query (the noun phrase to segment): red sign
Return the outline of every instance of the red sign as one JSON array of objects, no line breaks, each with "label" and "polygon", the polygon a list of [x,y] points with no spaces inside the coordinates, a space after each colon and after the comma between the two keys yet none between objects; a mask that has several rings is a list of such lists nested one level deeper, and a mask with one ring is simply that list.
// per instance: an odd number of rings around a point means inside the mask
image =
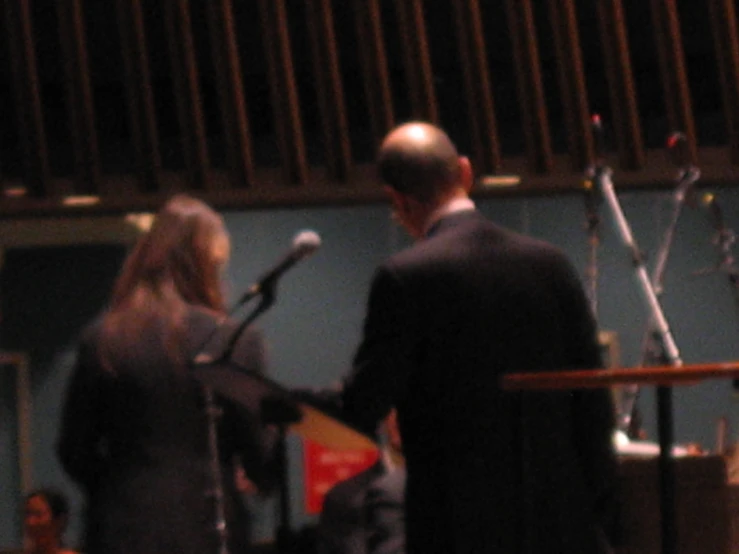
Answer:
[{"label": "red sign", "polygon": [[376,462],[379,456],[377,449],[357,450],[333,450],[306,439],[303,441],[305,478],[305,509],[308,514],[316,514],[320,513],[326,493],[338,482],[345,480],[368,468]]}]

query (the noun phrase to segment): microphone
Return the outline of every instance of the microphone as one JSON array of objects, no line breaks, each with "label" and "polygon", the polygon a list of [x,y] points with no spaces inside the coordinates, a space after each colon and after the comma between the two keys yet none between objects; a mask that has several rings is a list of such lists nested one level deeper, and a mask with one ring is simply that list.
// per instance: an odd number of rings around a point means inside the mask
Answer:
[{"label": "microphone", "polygon": [[590,233],[595,233],[599,222],[598,207],[602,199],[600,193],[598,179],[602,174],[605,148],[604,141],[604,131],[601,116],[595,112],[590,119],[595,154],[594,165],[589,167],[586,172],[586,179],[584,183],[585,200],[585,204],[587,216],[587,228]]},{"label": "microphone", "polygon": [[250,287],[237,303],[237,307],[243,305],[256,295],[263,294],[270,296],[274,294],[274,288],[279,278],[300,261],[308,257],[316,251],[321,246],[321,241],[320,237],[316,232],[309,230],[304,230],[295,235],[290,251],[271,269],[264,274],[257,282]]},{"label": "microphone", "polygon": [[591,127],[594,144],[595,162],[596,167],[600,167],[603,163],[605,155],[605,134],[601,116],[597,113],[594,113],[591,117]]},{"label": "microphone", "polygon": [[[275,299],[275,286],[278,279],[287,271],[297,263],[315,252],[321,244],[320,236],[313,231],[306,230],[295,235],[290,251],[270,270],[246,291],[230,311],[228,315],[233,315],[239,308],[256,296],[262,294],[262,301],[257,307],[240,325],[230,332],[228,343],[221,353],[217,358],[204,350],[205,347],[221,328],[226,319],[222,320],[198,349],[198,354],[192,359],[195,364],[208,364],[217,360],[222,361],[230,357],[238,340],[246,328],[250,324],[273,304]],[[277,408],[279,404],[274,404],[266,408]]]},{"label": "microphone", "polygon": [[687,136],[681,132],[674,132],[667,138],[667,145],[668,153],[673,164],[678,167],[685,168],[690,165],[690,152],[689,152]]}]

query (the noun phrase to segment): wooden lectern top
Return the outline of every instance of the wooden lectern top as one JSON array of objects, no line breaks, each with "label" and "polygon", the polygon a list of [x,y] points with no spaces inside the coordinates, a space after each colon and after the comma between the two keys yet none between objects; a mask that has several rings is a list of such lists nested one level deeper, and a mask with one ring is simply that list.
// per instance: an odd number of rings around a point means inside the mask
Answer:
[{"label": "wooden lectern top", "polygon": [[648,384],[664,386],[683,385],[691,385],[707,379],[728,378],[739,378],[739,360],[726,362],[693,364],[678,366],[661,366],[582,370],[552,371],[525,373],[514,373],[503,376],[501,383],[504,390],[567,390],[589,388],[605,388],[618,385],[631,384]]}]

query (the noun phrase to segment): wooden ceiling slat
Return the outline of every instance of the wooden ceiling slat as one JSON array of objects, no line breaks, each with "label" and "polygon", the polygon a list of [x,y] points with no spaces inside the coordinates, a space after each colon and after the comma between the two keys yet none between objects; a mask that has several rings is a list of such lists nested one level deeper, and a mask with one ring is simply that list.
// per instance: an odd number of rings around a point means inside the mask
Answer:
[{"label": "wooden ceiling slat", "polygon": [[183,154],[190,187],[197,189],[207,189],[211,187],[209,176],[210,162],[206,136],[206,130],[203,112],[199,74],[192,31],[192,24],[188,0],[164,0],[164,22],[177,111],[178,122],[180,129]]},{"label": "wooden ceiling slat", "polygon": [[439,120],[438,105],[433,83],[433,73],[423,10],[422,0],[395,0],[395,7],[399,22],[398,29],[403,57],[404,70],[411,102],[412,118],[438,124]]},{"label": "wooden ceiling slat", "polygon": [[601,38],[601,46],[606,69],[612,119],[611,123],[614,128],[619,156],[619,165],[625,169],[639,169],[645,166],[646,160],[643,137],[639,115],[636,90],[634,82],[629,43],[627,37],[625,16],[621,0],[601,0],[596,3],[599,34]]},{"label": "wooden ceiling slat", "polygon": [[57,0],[57,11],[59,22],[62,47],[65,61],[65,77],[71,129],[75,158],[75,193],[107,194],[114,191],[101,190],[103,185],[91,79],[88,58],[85,29],[81,0]]},{"label": "wooden ceiling slat", "polygon": [[293,66],[286,9],[283,0],[260,0],[260,10],[269,76],[272,103],[275,116],[276,133],[279,138],[280,150],[287,181],[292,184],[305,184],[308,180],[309,171],[299,103],[299,96]]},{"label": "wooden ceiling slat", "polygon": [[506,0],[506,8],[513,47],[514,63],[518,90],[518,94],[526,143],[527,154],[534,172],[544,173],[551,170],[553,162],[552,145],[539,57],[537,37],[531,0]]},{"label": "wooden ceiling slat", "polygon": [[318,98],[324,144],[325,160],[329,176],[341,182],[346,181],[352,166],[350,139],[343,86],[340,73],[337,41],[335,36],[333,14],[330,0],[309,0],[306,4],[307,12],[307,20],[312,52],[311,58]]},{"label": "wooden ceiling slat", "polygon": [[594,146],[590,123],[590,110],[583,66],[582,55],[574,0],[549,0],[549,10],[557,56],[557,67],[562,99],[565,126],[567,131],[568,148],[573,170],[581,170],[591,165],[594,160]]},{"label": "wooden ceiling slat", "polygon": [[663,99],[666,107],[668,124],[670,128],[669,132],[676,131],[684,132],[687,139],[687,148],[690,163],[697,164],[697,149],[695,123],[692,108],[692,104],[686,68],[681,35],[678,9],[675,0],[651,0],[651,10],[654,27],[663,92]]},{"label": "wooden ceiling slat", "polygon": [[140,0],[116,0],[118,24],[125,70],[124,75],[132,138],[138,170],[144,190],[157,190],[160,184],[161,160],[159,140],[148,59],[146,37]]},{"label": "wooden ceiling slat", "polygon": [[739,165],[739,33],[737,25],[737,12],[734,0],[709,0],[708,5],[710,12],[712,28],[720,78],[721,89],[723,104],[723,112],[726,122],[731,162],[735,165]]},{"label": "wooden ceiling slat", "polygon": [[32,196],[54,196],[59,192],[54,188],[51,176],[38,73],[35,48],[33,36],[29,0],[4,0],[6,33],[11,61],[11,70],[15,85],[13,89],[21,141],[21,153],[23,160],[23,172]]},{"label": "wooden ceiling slat", "polygon": [[[402,117],[434,121],[465,142],[461,147],[471,150],[476,170],[489,175],[504,171],[521,176],[520,194],[566,189],[595,157],[589,119],[591,107],[602,113],[618,144],[620,186],[640,186],[669,169],[665,156],[647,156],[647,130],[667,128],[687,134],[692,162],[699,153],[703,182],[733,184],[739,167],[739,43],[736,0],[626,2],[622,0],[508,0],[496,3],[477,0],[308,0],[304,3],[273,0],[237,4],[230,0],[116,0],[119,46],[114,15],[90,0],[54,0],[55,14],[32,0],[4,0],[0,7],[7,36],[0,56],[11,68],[0,86],[0,96],[12,91],[15,100],[5,113],[20,120],[1,135],[2,154],[16,156],[23,163],[7,163],[0,178],[0,211],[5,214],[71,209],[58,200],[68,193],[101,195],[91,212],[131,204],[129,196],[142,205],[178,190],[190,190],[233,207],[362,202],[380,197],[376,190],[361,190],[375,176],[371,163],[380,140]],[[130,115],[129,129],[135,158],[116,151],[121,116],[113,120],[121,89]],[[714,113],[708,102],[721,92],[727,133],[710,133]],[[686,64],[696,53],[719,70],[717,81]],[[688,19],[709,16],[711,32],[693,33]],[[109,159],[128,164],[121,173],[104,173]],[[178,156],[172,156],[170,140],[181,140],[185,171]],[[64,140],[70,144],[75,175],[68,175]],[[211,159],[225,151],[226,168],[212,167]],[[107,62],[123,53],[123,70]],[[563,109],[548,103],[559,90]],[[161,102],[171,94],[177,110]],[[568,140],[560,145],[560,122]],[[681,34],[680,17],[684,17],[685,43]],[[651,78],[659,66],[660,84]],[[449,43],[449,34],[456,31],[456,44]],[[604,64],[590,73],[590,62]]]},{"label": "wooden ceiling slat", "polygon": [[382,28],[382,22],[378,0],[354,0],[353,4],[357,34],[357,42],[359,50],[364,89],[370,120],[374,142],[378,144],[386,133],[393,127],[395,122],[393,98],[391,92],[391,88],[387,57]]},{"label": "wooden ceiling slat", "polygon": [[309,177],[305,140],[303,129],[298,90],[291,51],[291,44],[285,0],[273,0],[274,13],[277,36],[277,48],[280,71],[285,88],[283,97],[286,104],[286,119],[289,154],[285,161],[288,167],[288,173],[292,182],[300,184],[307,184]]},{"label": "wooden ceiling slat", "polygon": [[488,174],[497,172],[501,166],[501,156],[494,101],[491,86],[491,73],[489,67],[480,8],[478,0],[467,0],[461,1],[451,0],[453,4],[458,47],[464,87],[474,163],[479,173]]},{"label": "wooden ceiling slat", "polygon": [[242,75],[231,0],[213,0],[207,2],[209,36],[211,43],[213,58],[216,71],[218,95],[220,100],[223,131],[227,146],[229,167],[232,175],[232,184],[238,188],[252,185],[255,181],[255,163],[243,85]]}]

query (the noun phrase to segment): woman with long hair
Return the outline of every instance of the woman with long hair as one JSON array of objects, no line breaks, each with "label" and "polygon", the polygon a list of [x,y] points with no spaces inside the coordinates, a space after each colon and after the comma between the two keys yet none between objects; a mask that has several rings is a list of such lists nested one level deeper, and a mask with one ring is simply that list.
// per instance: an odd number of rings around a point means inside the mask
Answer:
[{"label": "woman with long hair", "polygon": [[[91,554],[143,554],[169,552],[178,554],[216,552],[223,535],[217,529],[222,526],[215,503],[222,495],[229,551],[236,554],[248,548],[247,514],[234,482],[235,464],[242,464],[248,478],[264,491],[276,483],[276,434],[246,410],[222,401],[218,405],[217,432],[220,472],[210,471],[209,418],[204,391],[192,375],[190,362],[207,343],[218,349],[218,338],[227,326],[221,272],[229,256],[230,242],[221,217],[207,205],[189,196],[179,195],[171,199],[158,214],[149,232],[140,239],[126,260],[115,284],[108,311],[83,334],[77,362],[67,392],[58,447],[59,458],[68,474],[83,488],[87,499],[85,551]],[[248,327],[234,350],[234,362],[245,369],[260,370],[264,364],[263,341],[258,332]],[[214,483],[213,474],[220,473],[222,482]]]}]

